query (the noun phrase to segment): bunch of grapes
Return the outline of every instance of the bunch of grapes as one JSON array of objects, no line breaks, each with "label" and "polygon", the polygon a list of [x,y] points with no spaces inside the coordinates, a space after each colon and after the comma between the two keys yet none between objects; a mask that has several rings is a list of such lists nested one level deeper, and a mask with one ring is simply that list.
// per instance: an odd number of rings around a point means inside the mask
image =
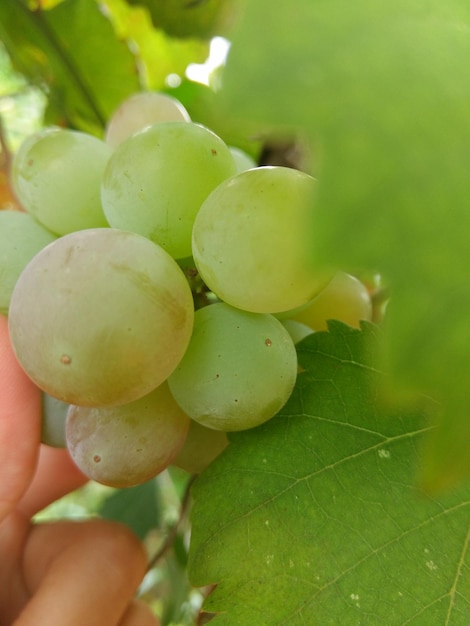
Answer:
[{"label": "bunch of grapes", "polygon": [[316,180],[305,172],[281,166],[257,166],[250,156],[228,145],[211,130],[192,121],[181,103],[163,94],[147,93],[128,98],[111,118],[103,139],[72,130],[49,127],[26,140],[14,157],[11,181],[25,212],[7,211],[0,212],[0,312],[8,316],[11,340],[20,365],[43,393],[43,442],[67,448],[79,468],[89,477],[109,486],[124,487],[147,481],[173,463],[191,472],[199,472],[228,445],[227,432],[253,428],[272,418],[287,402],[297,380],[296,342],[310,332],[323,329],[328,318],[338,318],[353,325],[372,316],[369,291],[359,280],[342,272],[319,272],[311,263],[311,234]]}]

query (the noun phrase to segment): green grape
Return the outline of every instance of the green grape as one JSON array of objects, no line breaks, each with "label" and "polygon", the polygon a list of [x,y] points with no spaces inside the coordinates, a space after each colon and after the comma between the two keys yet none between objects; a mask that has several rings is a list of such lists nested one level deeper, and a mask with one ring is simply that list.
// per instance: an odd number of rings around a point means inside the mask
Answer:
[{"label": "green grape", "polygon": [[190,122],[190,117],[184,106],[175,98],[166,94],[157,92],[143,92],[134,94],[122,102],[112,115],[108,122],[105,133],[105,142],[113,148],[117,147],[123,140],[147,126],[155,123],[175,121],[184,122]]},{"label": "green grape", "polygon": [[292,319],[284,319],[286,320],[281,320],[282,324],[286,329],[291,337],[295,345],[303,339],[314,332],[310,327],[302,323]]},{"label": "green grape", "polygon": [[139,233],[159,244],[177,260],[191,255],[191,233],[196,214],[203,200],[217,185],[235,172],[235,164],[228,148],[220,138],[207,128],[193,123],[169,122],[150,126],[133,135],[119,145],[110,160],[104,176],[102,187],[102,199],[104,211],[111,226]]},{"label": "green grape", "polygon": [[168,380],[171,392],[184,411],[193,419],[203,425],[217,430],[232,431],[247,429],[259,425],[274,416],[282,407],[290,396],[296,380],[297,362],[295,347],[288,333],[279,320],[268,314],[254,314],[236,309],[224,303],[216,303],[196,310],[193,334],[186,353]]},{"label": "green grape", "polygon": [[219,456],[229,443],[227,435],[224,431],[216,430],[204,426],[191,419],[188,434],[182,448],[173,460],[172,464],[192,474],[200,474],[214,460]]},{"label": "green grape", "polygon": [[254,168],[257,165],[254,159],[248,154],[244,151],[238,148],[239,147],[229,146],[229,149],[235,162],[237,173],[241,173],[243,171]]},{"label": "green grape", "polygon": [[2,210],[0,214],[0,314],[7,315],[12,291],[20,274],[31,259],[44,247],[55,240],[56,236],[42,226],[29,214],[12,210]]},{"label": "green grape", "polygon": [[193,232],[193,257],[204,282],[222,301],[244,310],[262,313],[275,313],[301,306],[313,298],[326,283],[330,275],[313,267],[311,260],[312,226],[312,204],[315,180],[305,173],[285,167],[259,167],[238,174],[225,181],[215,189],[203,203],[195,220]]},{"label": "green grape", "polygon": [[43,392],[42,393],[42,408],[41,431],[41,442],[49,446],[57,448],[66,448],[66,439],[65,430],[67,414],[70,405]]},{"label": "green grape", "polygon": [[114,229],[104,228],[78,231],[58,239],[36,255],[21,274],[13,291],[9,313],[9,325],[12,344],[23,369],[42,390],[68,403],[86,406],[118,405],[132,401],[148,393],[162,383],[174,369],[183,355],[190,339],[194,312],[191,290],[178,264],[161,248],[140,235]]},{"label": "green grape", "polygon": [[363,283],[353,276],[344,272],[337,272],[325,288],[306,306],[297,311],[292,313],[292,319],[302,323],[317,331],[328,329],[327,321],[332,319],[341,321],[353,327],[359,328],[361,320],[371,321],[372,317],[372,302],[368,289]]},{"label": "green grape", "polygon": [[64,129],[54,128],[34,136],[19,151],[12,165],[12,184],[21,203],[40,223],[56,234],[62,235],[81,229],[108,226],[101,206],[100,195],[101,178],[112,150],[105,142],[85,133]]},{"label": "green grape", "polygon": [[184,443],[189,427],[189,419],[177,404],[169,391],[166,381],[149,394],[133,402],[116,407],[100,408],[70,406],[66,423],[66,439],[69,452],[75,463],[86,476],[98,482],[112,487],[123,488],[140,484],[154,477],[169,465]]}]

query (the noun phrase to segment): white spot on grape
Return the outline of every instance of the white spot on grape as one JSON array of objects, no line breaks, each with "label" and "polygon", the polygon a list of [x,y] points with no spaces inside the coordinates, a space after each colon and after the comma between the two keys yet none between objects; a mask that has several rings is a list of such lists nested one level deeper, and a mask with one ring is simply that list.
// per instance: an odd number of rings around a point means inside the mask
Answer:
[{"label": "white spot on grape", "polygon": [[269,520],[266,520],[265,523],[266,526],[269,526]]},{"label": "white spot on grape", "polygon": [[383,459],[389,459],[391,455],[389,450],[383,449],[379,449],[378,452],[378,456]]},{"label": "white spot on grape", "polygon": [[273,562],[274,559],[274,555],[267,555],[265,561],[266,559],[266,564],[269,565]]},{"label": "white spot on grape", "polygon": [[426,565],[430,571],[436,571],[438,568],[438,566],[431,560],[427,562],[426,561]]},{"label": "white spot on grape", "polygon": [[289,567],[292,568],[295,566],[294,562],[291,560],[289,560]]}]

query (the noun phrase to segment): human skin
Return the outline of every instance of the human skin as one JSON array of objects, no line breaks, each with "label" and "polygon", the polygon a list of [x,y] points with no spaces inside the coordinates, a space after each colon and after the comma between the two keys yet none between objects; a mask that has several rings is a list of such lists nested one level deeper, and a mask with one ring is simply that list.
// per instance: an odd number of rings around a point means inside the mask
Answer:
[{"label": "human skin", "polygon": [[17,363],[9,341],[7,319],[0,314],[0,626],[143,626],[157,626],[158,622],[146,605],[133,598],[146,570],[146,556],[142,545],[126,526],[101,520],[34,523],[30,517],[55,500],[85,483],[86,479],[76,468],[65,450],[59,450],[40,445],[40,391],[27,377]]}]

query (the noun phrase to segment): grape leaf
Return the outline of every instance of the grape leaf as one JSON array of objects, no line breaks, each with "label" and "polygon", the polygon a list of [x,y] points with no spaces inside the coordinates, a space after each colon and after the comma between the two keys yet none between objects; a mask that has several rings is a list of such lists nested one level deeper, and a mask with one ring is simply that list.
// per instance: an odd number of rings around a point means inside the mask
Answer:
[{"label": "grape leaf", "polygon": [[126,0],[132,5],[141,5],[147,8],[156,28],[161,28],[170,35],[176,37],[192,37],[207,38],[226,33],[233,20],[233,15],[237,7],[237,0]]},{"label": "grape leaf", "polygon": [[261,427],[232,435],[229,447],[198,479],[193,488],[192,535],[189,566],[190,581],[196,586],[216,585],[203,608],[217,614],[213,625],[249,624],[302,626],[349,625],[387,626],[447,624],[466,626],[470,612],[470,484],[436,499],[415,491],[415,468],[423,434],[429,427],[425,413],[395,410],[385,415],[377,397],[382,375],[377,368],[377,354],[380,334],[375,326],[364,323],[362,331],[331,321],[330,332],[313,333],[299,344],[299,362],[305,371],[301,373],[293,395],[281,413]]},{"label": "grape leaf", "polygon": [[184,76],[187,66],[191,63],[203,63],[209,55],[209,41],[197,39],[180,39],[171,37],[162,30],[154,27],[147,11],[139,4],[130,7],[124,0],[106,0],[106,5],[108,9],[118,37],[132,41],[137,45],[139,61],[143,68],[142,77],[146,89],[160,90],[167,88],[166,79],[171,74]]},{"label": "grape leaf", "polygon": [[[433,394],[444,406],[440,425],[429,442],[424,479],[428,487],[438,488],[470,473],[469,426],[470,394],[467,390],[470,327],[468,323],[470,254],[468,245],[470,180],[470,86],[468,60],[470,53],[470,4],[454,0],[448,2],[411,0],[390,3],[365,0],[355,2],[299,0],[295,7],[283,2],[274,9],[268,0],[257,0],[246,5],[246,12],[233,41],[224,79],[228,115],[306,134],[312,144],[319,189],[312,232],[312,253],[320,263],[330,263],[347,270],[357,268],[381,273],[392,288],[386,337],[387,367],[397,385]],[[263,24],[263,37],[256,36]]]},{"label": "grape leaf", "polygon": [[158,484],[155,480],[151,480],[139,485],[125,489],[117,489],[110,494],[103,502],[97,513],[105,519],[121,522],[129,526],[140,539],[144,540],[148,533],[160,523],[159,496]]},{"label": "grape leaf", "polygon": [[50,10],[30,10],[23,4],[14,0],[3,0],[0,4],[0,38],[9,52],[16,69],[27,77],[29,81],[47,91],[49,98],[48,123],[63,123],[99,135],[108,117],[127,95],[139,89],[140,83],[136,60],[126,43],[117,39],[111,24],[94,0],[66,0]]}]

